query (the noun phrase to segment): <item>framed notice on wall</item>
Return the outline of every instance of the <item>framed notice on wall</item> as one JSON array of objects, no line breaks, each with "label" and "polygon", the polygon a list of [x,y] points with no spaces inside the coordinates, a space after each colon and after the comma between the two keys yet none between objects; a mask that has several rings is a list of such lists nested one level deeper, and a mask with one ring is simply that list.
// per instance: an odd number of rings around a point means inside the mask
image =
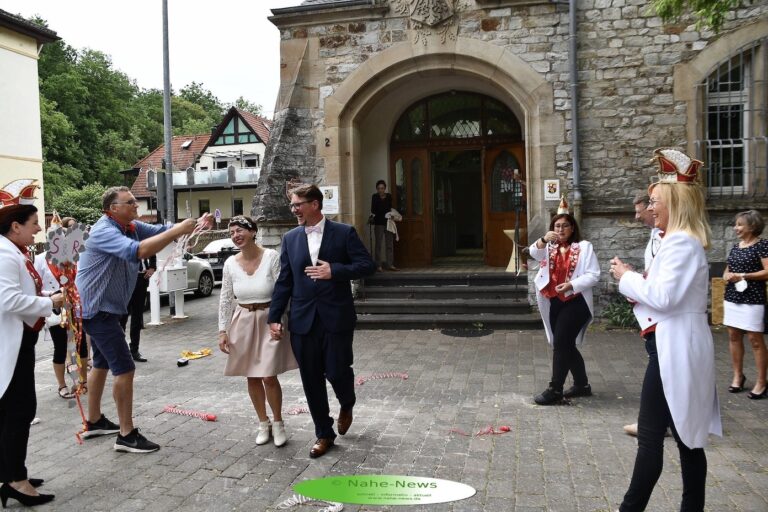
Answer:
[{"label": "framed notice on wall", "polygon": [[559,179],[549,179],[544,181],[544,201],[556,201],[560,200],[560,183]]},{"label": "framed notice on wall", "polygon": [[320,186],[319,188],[324,195],[322,211],[324,215],[330,215],[339,214],[339,190],[338,186]]}]

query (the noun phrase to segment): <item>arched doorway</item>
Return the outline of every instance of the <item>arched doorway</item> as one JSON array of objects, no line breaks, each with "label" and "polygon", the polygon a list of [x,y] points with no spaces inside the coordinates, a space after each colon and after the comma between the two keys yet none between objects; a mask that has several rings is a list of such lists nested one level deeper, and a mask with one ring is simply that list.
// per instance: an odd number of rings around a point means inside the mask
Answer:
[{"label": "arched doorway", "polygon": [[511,110],[501,102],[489,96],[472,92],[450,91],[421,99],[406,109],[395,125],[390,142],[390,180],[395,207],[404,217],[398,228],[401,243],[396,244],[396,260],[402,267],[418,267],[443,262],[484,263],[491,266],[506,266],[512,250],[512,241],[503,231],[517,228],[521,244],[526,243],[525,160],[523,133],[520,122]]}]

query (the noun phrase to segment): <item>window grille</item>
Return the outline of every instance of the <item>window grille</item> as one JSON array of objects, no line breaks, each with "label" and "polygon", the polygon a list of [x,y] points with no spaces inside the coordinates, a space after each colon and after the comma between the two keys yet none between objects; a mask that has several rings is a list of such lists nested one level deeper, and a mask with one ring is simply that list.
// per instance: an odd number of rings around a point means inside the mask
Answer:
[{"label": "window grille", "polygon": [[712,197],[743,199],[768,197],[768,36],[744,47],[735,54],[717,65],[712,73],[699,85],[701,102],[699,139],[695,141],[697,153],[705,162],[705,179],[708,195]]}]

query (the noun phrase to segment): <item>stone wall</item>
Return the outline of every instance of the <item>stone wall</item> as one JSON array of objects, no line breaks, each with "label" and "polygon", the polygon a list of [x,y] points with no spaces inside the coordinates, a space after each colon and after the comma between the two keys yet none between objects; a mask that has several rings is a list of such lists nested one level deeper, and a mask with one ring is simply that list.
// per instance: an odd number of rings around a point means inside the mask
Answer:
[{"label": "stone wall", "polygon": [[[718,39],[768,15],[768,2],[756,2],[753,6],[733,11],[720,34],[697,30],[691,22],[666,25],[650,13],[647,0],[579,0],[577,13],[579,96],[584,237],[594,242],[604,273],[598,294],[600,305],[616,289],[607,280],[608,260],[614,255],[640,263],[648,230],[633,223],[631,199],[635,192],[646,188],[653,170],[648,161],[654,148],[665,146],[688,147],[690,114],[686,103],[675,98],[674,66],[690,61]],[[324,101],[355,71],[371,57],[397,44],[427,45],[422,30],[399,9],[407,0],[376,1],[369,19],[359,13],[354,21],[332,22],[333,13],[315,17],[307,12],[304,22],[284,21],[276,15],[284,50],[283,67],[297,70],[284,83],[257,197],[253,201],[254,211],[271,219],[290,219],[284,195],[285,180],[294,177],[317,182],[325,180],[326,171],[317,134],[325,129]],[[553,110],[564,119],[562,133],[546,134],[556,142],[556,172],[569,189],[572,178],[571,147],[571,107],[568,52],[568,5],[545,2],[526,5],[502,0],[489,7],[469,1],[457,2],[455,36],[480,40],[513,52],[554,87]],[[717,210],[711,214],[715,242],[709,254],[711,261],[723,261],[734,238],[729,226],[734,212],[750,206],[740,200],[729,204],[714,200]],[[340,8],[336,19],[344,19],[346,10]],[[306,43],[301,52],[290,50]]]}]

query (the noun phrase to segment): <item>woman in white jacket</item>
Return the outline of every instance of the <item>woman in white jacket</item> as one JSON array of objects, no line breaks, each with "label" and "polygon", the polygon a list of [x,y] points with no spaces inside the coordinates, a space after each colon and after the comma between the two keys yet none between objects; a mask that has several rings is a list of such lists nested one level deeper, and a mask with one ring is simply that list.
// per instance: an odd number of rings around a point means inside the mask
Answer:
[{"label": "woman in white jacket", "polygon": [[[585,332],[593,317],[592,289],[599,280],[600,272],[599,265],[591,243],[580,239],[579,227],[574,217],[562,210],[551,220],[549,231],[529,247],[531,258],[540,261],[540,269],[535,279],[538,306],[543,320],[548,341],[553,349],[553,361],[552,378],[546,390],[533,398],[538,405],[551,405],[562,401],[563,397],[590,396],[591,392],[584,361],[577,347],[583,342]],[[563,388],[568,372],[573,375],[574,385],[564,392]]]},{"label": "woman in white jacket", "polygon": [[8,499],[12,498],[27,506],[45,503],[54,499],[53,495],[39,494],[35,488],[43,483],[40,479],[28,479],[25,463],[30,426],[36,411],[36,401],[34,376],[35,356],[34,347],[45,318],[51,314],[53,307],[62,307],[63,299],[61,292],[47,297],[42,296],[42,280],[29,258],[27,246],[34,244],[34,235],[42,230],[38,223],[37,209],[31,205],[11,205],[0,208],[0,306],[0,331],[3,335],[0,345],[0,482],[0,500],[4,508]]},{"label": "woman in white jacket", "polygon": [[710,230],[706,217],[703,191],[695,181],[700,163],[675,150],[656,150],[661,172],[661,181],[651,186],[649,208],[653,210],[655,226],[665,232],[660,247],[644,277],[617,258],[612,259],[611,273],[619,282],[619,291],[635,303],[634,312],[642,331],[649,360],[643,384],[638,422],[638,449],[631,483],[620,508],[621,512],[640,511],[644,510],[662,470],[663,460],[663,441],[668,425],[672,430],[680,452],[683,487],[681,510],[700,511],[704,509],[705,485],[707,467],[704,449],[709,434],[723,435],[716,391],[713,341],[707,321],[708,268],[705,251],[709,244]]}]

